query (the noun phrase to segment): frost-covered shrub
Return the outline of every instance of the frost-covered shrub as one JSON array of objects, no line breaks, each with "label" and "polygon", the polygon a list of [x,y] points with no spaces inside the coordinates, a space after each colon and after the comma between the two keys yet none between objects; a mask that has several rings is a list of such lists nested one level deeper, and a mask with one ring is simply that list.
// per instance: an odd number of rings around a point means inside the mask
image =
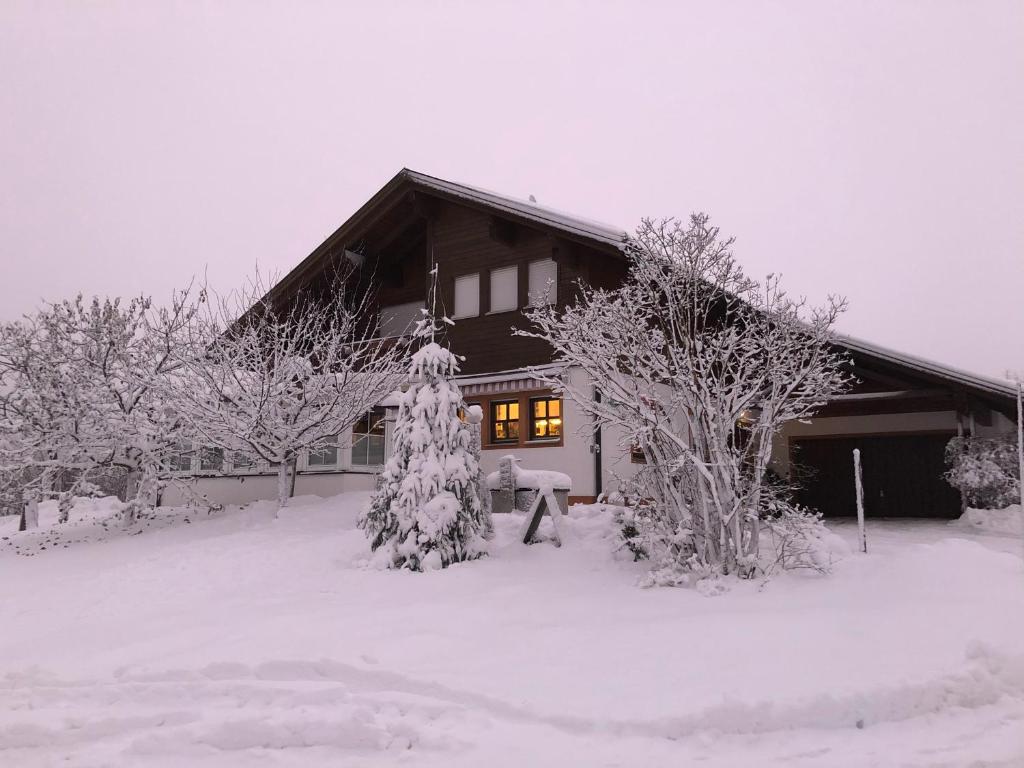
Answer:
[{"label": "frost-covered shrub", "polygon": [[836,555],[845,552],[846,548],[843,542],[824,525],[821,513],[781,501],[772,503],[772,515],[764,517],[761,523],[763,533],[770,545],[762,548],[760,555],[759,570],[766,575],[777,569],[809,569],[824,573],[830,572]]},{"label": "frost-covered shrub", "polygon": [[[575,304],[534,306],[528,313],[534,330],[518,330],[519,335],[542,339],[555,349],[555,358],[583,372],[582,377],[538,372],[538,377],[569,399],[598,426],[611,428],[621,435],[620,447],[643,451],[645,466],[636,496],[650,500],[649,513],[662,519],[656,524],[636,526],[654,569],[663,563],[698,576],[706,570],[722,575],[753,576],[758,558],[763,482],[775,436],[787,422],[808,418],[849,384],[849,374],[834,344],[833,326],[845,303],[836,298],[817,308],[786,295],[774,275],[759,283],[746,276],[731,253],[731,240],[721,239],[704,215],[694,215],[687,226],[679,221],[644,222],[626,245],[630,272],[624,284],[613,290],[581,287]],[[639,547],[637,533],[627,532],[628,540]],[[647,510],[635,517],[642,524]]]},{"label": "frost-covered shrub", "polygon": [[413,355],[410,373],[413,384],[401,397],[394,435],[394,453],[385,467],[380,488],[359,523],[370,539],[376,565],[420,571],[445,567],[453,563],[478,557],[486,553],[487,512],[479,492],[479,465],[471,449],[472,435],[469,426],[458,417],[459,409],[464,407],[462,396],[453,378],[458,369],[456,357],[447,349],[431,341]]},{"label": "frost-covered shrub", "polygon": [[945,456],[948,469],[945,475],[947,482],[962,493],[969,507],[984,509],[1001,509],[1019,501],[1019,469],[1016,436],[1008,435],[996,438],[954,438],[947,444]]},{"label": "frost-covered shrub", "polygon": [[[826,528],[820,513],[795,504],[790,484],[772,472],[764,480],[757,519],[749,521],[759,529],[762,542],[756,555],[742,562],[749,576],[767,576],[778,570],[808,569],[823,573],[830,572],[835,558],[849,551],[844,542]],[[620,547],[632,553],[635,560],[650,560],[652,570],[641,580],[641,586],[701,586],[706,580],[717,581],[719,573],[701,561],[693,545],[693,532],[683,524],[673,523],[656,506],[652,500],[626,496],[629,505],[615,516],[619,529]]]}]

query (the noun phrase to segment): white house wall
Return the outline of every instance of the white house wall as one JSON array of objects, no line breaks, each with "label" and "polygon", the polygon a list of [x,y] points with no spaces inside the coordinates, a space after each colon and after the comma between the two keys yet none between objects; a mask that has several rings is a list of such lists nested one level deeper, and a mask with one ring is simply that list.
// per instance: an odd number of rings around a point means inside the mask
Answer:
[{"label": "white house wall", "polygon": [[[268,474],[264,475],[196,477],[183,481],[192,492],[171,484],[165,490],[160,503],[164,506],[186,505],[197,496],[204,497],[215,504],[238,505],[260,500],[276,499],[277,492],[277,476]],[[301,473],[296,476],[295,496],[310,495],[326,497],[349,491],[371,491],[375,488],[376,474],[368,472],[325,472]]]}]

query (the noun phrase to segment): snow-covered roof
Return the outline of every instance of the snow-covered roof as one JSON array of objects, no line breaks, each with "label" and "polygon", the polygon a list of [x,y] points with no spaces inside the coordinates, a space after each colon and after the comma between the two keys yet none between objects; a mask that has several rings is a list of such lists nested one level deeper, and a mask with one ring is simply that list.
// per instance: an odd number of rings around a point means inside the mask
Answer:
[{"label": "snow-covered roof", "polygon": [[983,376],[927,359],[895,350],[846,335],[837,335],[836,342],[854,353],[877,358],[910,369],[1002,398],[1016,398],[1016,386],[1008,381]]},{"label": "snow-covered roof", "polygon": [[422,187],[484,205],[491,208],[547,226],[563,230],[572,235],[581,236],[621,248],[626,237],[626,231],[622,228],[571,214],[541,205],[535,202],[511,197],[478,187],[452,182],[409,169],[403,169],[399,175]]}]

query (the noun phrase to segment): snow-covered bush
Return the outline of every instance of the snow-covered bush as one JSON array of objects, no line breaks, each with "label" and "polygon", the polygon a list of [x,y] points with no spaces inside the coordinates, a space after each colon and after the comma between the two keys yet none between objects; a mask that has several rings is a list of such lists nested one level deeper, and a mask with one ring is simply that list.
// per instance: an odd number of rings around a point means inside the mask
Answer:
[{"label": "snow-covered bush", "polygon": [[961,492],[968,506],[980,509],[1001,509],[1019,501],[1019,468],[1016,438],[1013,434],[995,438],[957,437],[950,440],[946,448],[945,456],[948,469],[945,475],[947,482]]},{"label": "snow-covered bush", "polygon": [[375,553],[374,563],[382,567],[430,570],[478,557],[486,553],[487,510],[480,495],[479,466],[473,453],[470,427],[459,418],[459,410],[465,406],[459,389],[453,378],[459,368],[456,357],[447,349],[431,340],[413,355],[410,368],[411,386],[401,397],[394,433],[394,452],[385,467],[380,488],[359,523],[366,532]]},{"label": "snow-covered bush", "polygon": [[845,304],[833,298],[822,308],[812,308],[787,296],[772,275],[763,284],[746,277],[730,252],[731,240],[721,240],[704,215],[694,215],[687,227],[676,221],[644,222],[626,246],[631,269],[624,285],[612,291],[580,286],[578,303],[563,309],[546,305],[529,311],[535,329],[518,332],[550,342],[558,359],[586,372],[586,381],[538,371],[534,374],[574,401],[600,426],[614,427],[624,451],[639,447],[647,461],[630,495],[647,500],[638,520],[649,520],[646,549],[656,572],[667,567],[684,573],[753,575],[758,569],[762,498],[773,436],[789,421],[807,418],[849,383],[843,359],[832,344],[834,323]]},{"label": "snow-covered bush", "polygon": [[[752,571],[766,576],[778,570],[808,569],[823,573],[830,572],[837,555],[846,553],[841,541],[827,529],[820,513],[794,503],[794,490],[786,481],[768,469],[763,484],[758,516],[762,543],[752,564]],[[636,560],[650,560],[652,568],[641,582],[641,586],[692,586],[701,579],[718,575],[715,570],[700,562],[693,547],[693,532],[685,526],[662,515],[650,500],[626,497],[625,504],[615,516],[619,531],[620,547],[630,552]]]}]

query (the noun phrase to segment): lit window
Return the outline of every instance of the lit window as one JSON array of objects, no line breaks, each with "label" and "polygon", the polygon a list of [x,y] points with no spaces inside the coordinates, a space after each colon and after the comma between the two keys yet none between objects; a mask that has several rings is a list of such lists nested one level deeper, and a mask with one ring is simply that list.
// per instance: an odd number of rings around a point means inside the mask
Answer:
[{"label": "lit window", "polygon": [[455,282],[454,312],[452,316],[456,319],[479,316],[480,300],[480,286],[479,273],[458,277]]},{"label": "lit window", "polygon": [[508,402],[492,402],[491,407],[491,433],[493,442],[517,442],[519,437],[519,404],[516,400]]},{"label": "lit window", "polygon": [[515,310],[518,306],[518,267],[514,265],[504,268],[490,271],[490,312],[494,313]]},{"label": "lit window", "polygon": [[553,259],[545,259],[529,263],[528,287],[529,301],[530,306],[539,306],[555,304],[557,299],[557,265]]},{"label": "lit window", "polygon": [[338,456],[337,435],[330,435],[319,445],[309,450],[307,461],[308,467],[332,467],[337,465],[338,461]]},{"label": "lit window", "polygon": [[224,449],[217,447],[204,447],[200,453],[200,471],[222,471],[224,463]]},{"label": "lit window", "polygon": [[562,435],[562,425],[561,402],[560,398],[537,398],[531,400],[530,417],[530,440],[558,438]]},{"label": "lit window", "polygon": [[358,466],[377,466],[384,464],[385,450],[386,424],[386,409],[382,407],[373,409],[363,416],[352,428],[352,464]]}]

